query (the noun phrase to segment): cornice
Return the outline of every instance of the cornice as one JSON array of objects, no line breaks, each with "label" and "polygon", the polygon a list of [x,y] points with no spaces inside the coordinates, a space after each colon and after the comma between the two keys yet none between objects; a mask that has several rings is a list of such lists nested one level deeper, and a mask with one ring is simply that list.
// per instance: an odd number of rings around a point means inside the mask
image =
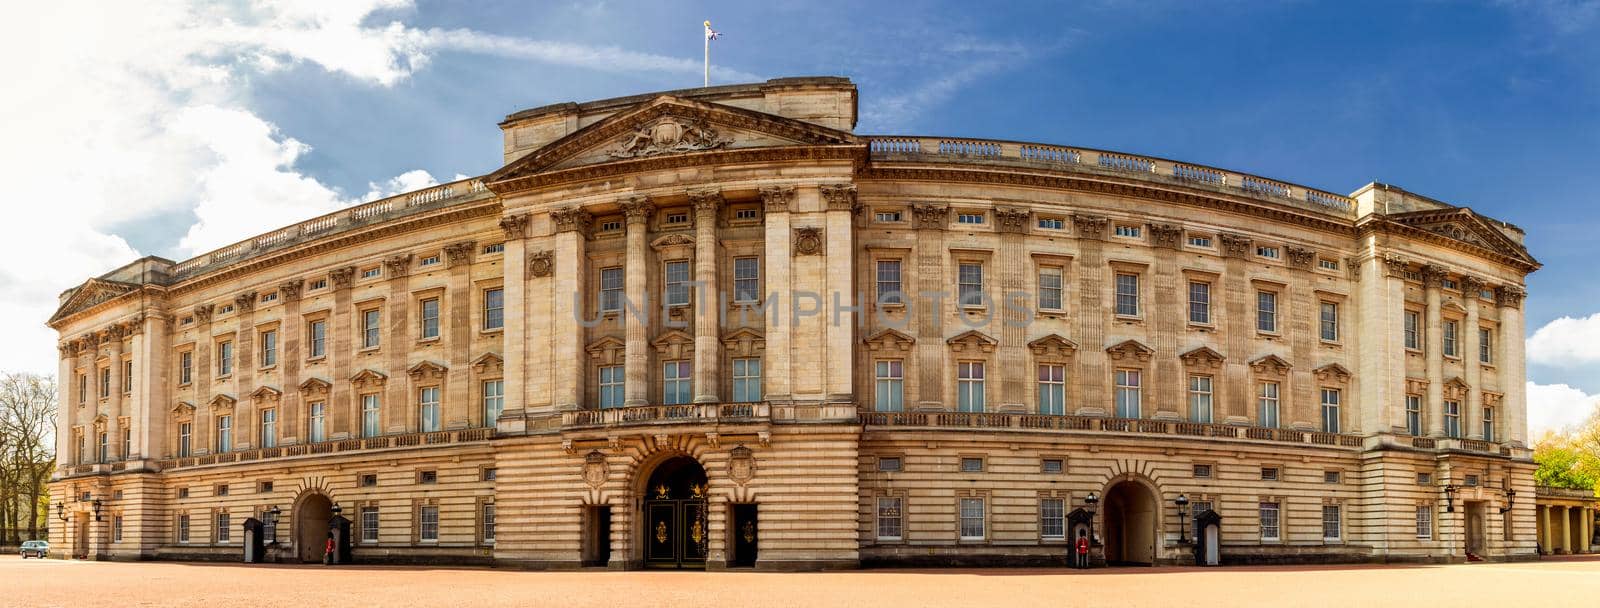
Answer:
[{"label": "cornice", "polygon": [[492,184],[492,190],[503,195],[557,185],[605,178],[625,174],[673,169],[694,166],[775,162],[850,160],[858,167],[864,165],[868,152],[867,144],[848,144],[844,145],[803,145],[719,150],[656,156],[602,163],[511,178]]},{"label": "cornice", "polygon": [[1410,240],[1428,243],[1486,259],[1518,269],[1527,274],[1534,272],[1543,266],[1537,262],[1522,259],[1417,227],[1395,221],[1381,214],[1373,214],[1356,222],[1356,237],[1364,237],[1374,234],[1384,234],[1400,236]]}]

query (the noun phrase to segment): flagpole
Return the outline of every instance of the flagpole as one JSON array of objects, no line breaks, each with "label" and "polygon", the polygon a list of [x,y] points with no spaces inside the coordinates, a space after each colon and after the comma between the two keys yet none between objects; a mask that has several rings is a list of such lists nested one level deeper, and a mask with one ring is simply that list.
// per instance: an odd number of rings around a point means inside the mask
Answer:
[{"label": "flagpole", "polygon": [[709,87],[709,46],[710,36],[708,35],[703,36],[704,42],[704,72],[703,87]]}]

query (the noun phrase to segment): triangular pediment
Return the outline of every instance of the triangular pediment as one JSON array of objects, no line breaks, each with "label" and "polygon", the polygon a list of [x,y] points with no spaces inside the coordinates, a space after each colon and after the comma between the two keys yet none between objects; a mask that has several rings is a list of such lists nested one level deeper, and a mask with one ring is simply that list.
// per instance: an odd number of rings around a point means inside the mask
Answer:
[{"label": "triangular pediment", "polygon": [[483,179],[490,184],[581,166],[753,148],[859,144],[861,140],[852,133],[788,118],[725,105],[691,100],[671,95],[661,95],[564,136],[510,163]]},{"label": "triangular pediment", "polygon": [[978,353],[992,353],[999,342],[992,337],[977,330],[969,330],[948,339],[947,343],[955,352]]},{"label": "triangular pediment", "polygon": [[224,394],[219,394],[210,401],[208,405],[214,411],[230,411],[234,408],[236,401],[232,396]]},{"label": "triangular pediment", "polygon": [[1036,356],[1067,357],[1074,355],[1078,347],[1073,341],[1057,334],[1049,334],[1028,343],[1028,347]]},{"label": "triangular pediment", "polygon": [[1180,357],[1184,364],[1192,367],[1211,368],[1216,368],[1220,366],[1224,360],[1224,357],[1216,351],[1206,346],[1201,346],[1184,353]]},{"label": "triangular pediment", "polygon": [[503,371],[503,359],[497,353],[489,352],[475,359],[471,364],[475,372],[481,375],[500,373]]},{"label": "triangular pediment", "polygon": [[1482,216],[1465,207],[1448,209],[1419,211],[1392,215],[1388,218],[1398,223],[1410,226],[1450,240],[1480,248],[1536,267],[1540,264],[1529,254],[1526,248],[1515,241]]},{"label": "triangular pediment", "polygon": [[1155,351],[1151,348],[1136,340],[1129,339],[1107,348],[1107,352],[1114,361],[1128,360],[1133,361],[1149,361]]},{"label": "triangular pediment", "polygon": [[600,365],[616,365],[622,363],[625,350],[625,342],[621,339],[614,336],[604,336],[590,343],[585,349],[594,360]]},{"label": "triangular pediment", "polygon": [[350,382],[358,388],[364,388],[370,386],[383,386],[388,378],[385,374],[369,369],[363,369],[351,377]]},{"label": "triangular pediment", "polygon": [[448,368],[440,364],[428,360],[424,360],[408,368],[407,373],[414,379],[438,379],[443,378]]},{"label": "triangular pediment", "polygon": [[680,359],[689,357],[694,350],[695,345],[693,335],[677,328],[664,332],[651,343],[662,356],[668,359]]},{"label": "triangular pediment", "polygon": [[280,399],[282,394],[280,390],[267,386],[261,386],[249,395],[255,402],[270,401],[276,401]]},{"label": "triangular pediment", "polygon": [[1258,374],[1285,375],[1293,366],[1282,358],[1274,354],[1269,354],[1254,360],[1249,363],[1253,371]]},{"label": "triangular pediment", "polygon": [[1317,368],[1312,372],[1322,381],[1331,381],[1344,382],[1348,381],[1351,376],[1349,370],[1337,363],[1331,363]]},{"label": "triangular pediment", "polygon": [[731,356],[742,357],[756,356],[765,350],[765,340],[764,335],[761,331],[751,328],[739,328],[723,335],[722,342],[726,350]]},{"label": "triangular pediment", "polygon": [[907,334],[891,328],[884,328],[864,338],[863,342],[873,351],[881,351],[900,352],[909,350],[915,342],[915,338]]},{"label": "triangular pediment", "polygon": [[196,409],[193,403],[185,401],[180,401],[170,410],[173,415],[179,417],[188,416],[192,416]]},{"label": "triangular pediment", "polygon": [[303,394],[312,394],[327,393],[332,387],[331,383],[320,378],[312,377],[301,383],[298,387],[299,391]]},{"label": "triangular pediment", "polygon": [[48,322],[52,324],[61,319],[99,304],[136,290],[138,286],[130,283],[94,278],[90,278],[72,292],[58,308]]}]

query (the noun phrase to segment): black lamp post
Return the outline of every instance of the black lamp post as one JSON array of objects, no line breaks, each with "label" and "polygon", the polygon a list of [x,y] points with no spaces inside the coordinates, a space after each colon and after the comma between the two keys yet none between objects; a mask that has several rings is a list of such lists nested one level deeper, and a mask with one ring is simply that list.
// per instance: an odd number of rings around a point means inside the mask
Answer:
[{"label": "black lamp post", "polygon": [[1096,493],[1092,492],[1085,498],[1085,503],[1088,511],[1092,514],[1096,511],[1096,506],[1099,501],[1099,498]]},{"label": "black lamp post", "polygon": [[1507,488],[1504,492],[1505,496],[1505,505],[1499,509],[1499,513],[1503,514],[1511,510],[1514,505],[1514,499],[1516,494],[1514,489]]},{"label": "black lamp post", "polygon": [[1178,512],[1180,528],[1180,535],[1179,544],[1187,544],[1186,531],[1186,520],[1188,513],[1189,500],[1184,494],[1180,494],[1175,500]]},{"label": "black lamp post", "polygon": [[1453,502],[1453,495],[1457,492],[1457,488],[1452,484],[1447,484],[1444,489],[1447,501],[1447,506],[1446,513],[1454,513]]},{"label": "black lamp post", "polygon": [[342,507],[338,503],[334,503],[331,508],[331,514],[334,516],[339,516],[342,512]]},{"label": "black lamp post", "polygon": [[103,503],[100,498],[94,498],[92,502],[92,506],[94,517],[96,522],[102,521],[101,514],[101,510]]},{"label": "black lamp post", "polygon": [[271,538],[266,539],[266,542],[276,544],[276,536],[277,526],[281,512],[280,508],[273,506],[264,513],[267,519],[267,525],[272,531]]},{"label": "black lamp post", "polygon": [[64,504],[62,501],[58,501],[55,505],[58,519],[63,522],[66,522],[68,518],[64,511]]}]

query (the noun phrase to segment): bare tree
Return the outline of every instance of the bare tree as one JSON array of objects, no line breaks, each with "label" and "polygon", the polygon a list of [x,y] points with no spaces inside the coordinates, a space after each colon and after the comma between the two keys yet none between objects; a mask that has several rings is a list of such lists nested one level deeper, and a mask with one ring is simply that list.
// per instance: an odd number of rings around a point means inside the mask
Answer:
[{"label": "bare tree", "polygon": [[19,540],[21,528],[26,527],[29,538],[37,538],[42,515],[40,505],[46,502],[49,476],[55,465],[54,442],[57,391],[54,377],[25,373],[0,373],[0,529],[9,527],[12,542]]}]

